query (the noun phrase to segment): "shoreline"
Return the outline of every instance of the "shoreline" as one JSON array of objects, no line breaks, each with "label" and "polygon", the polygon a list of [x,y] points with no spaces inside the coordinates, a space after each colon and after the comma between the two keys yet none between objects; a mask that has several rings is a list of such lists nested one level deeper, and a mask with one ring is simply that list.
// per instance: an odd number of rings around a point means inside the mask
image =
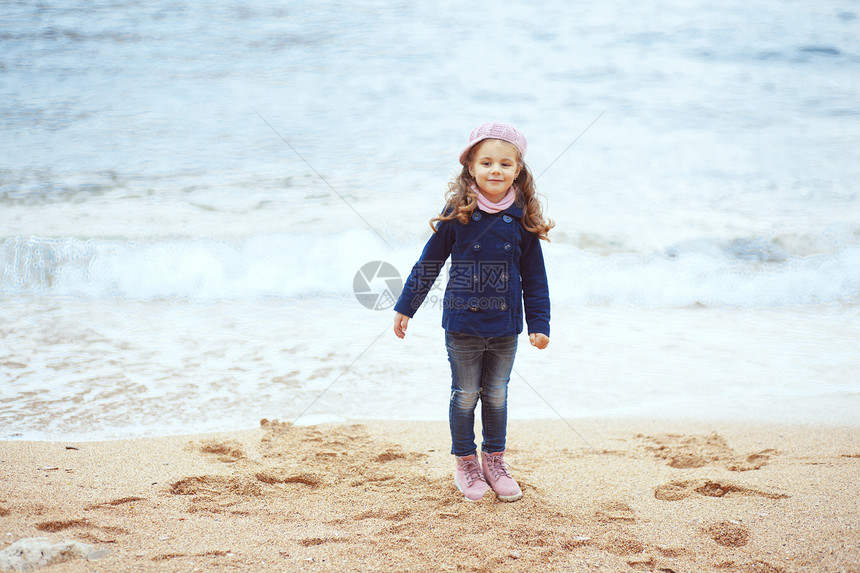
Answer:
[{"label": "shoreline", "polygon": [[[714,398],[684,399],[668,402],[664,401],[635,407],[624,407],[587,416],[572,416],[548,415],[541,417],[518,417],[509,413],[509,423],[554,422],[574,426],[581,421],[585,423],[596,422],[611,424],[614,420],[621,423],[648,422],[671,424],[719,424],[761,426],[789,426],[796,427],[860,429],[860,392],[847,391],[843,393],[801,395],[777,395],[769,394],[738,396],[727,395]],[[175,438],[253,432],[258,427],[249,425],[227,430],[194,430],[157,433],[140,437],[116,436],[90,437],[74,433],[67,439],[28,437],[20,432],[0,437],[0,443],[96,443]],[[447,424],[447,420],[426,418],[420,419],[364,418],[354,419],[322,414],[307,414],[289,422],[298,427],[339,425],[356,423],[379,424]]]},{"label": "shoreline", "polygon": [[70,540],[92,545],[97,561],[79,558],[46,567],[45,571],[89,571],[294,570],[380,571],[415,570],[682,571],[712,569],[723,571],[857,571],[860,555],[860,497],[855,493],[860,451],[860,427],[630,418],[572,420],[571,427],[562,420],[510,420],[508,458],[525,494],[523,500],[506,505],[490,495],[478,503],[465,502],[453,486],[449,431],[445,422],[364,421],[306,426],[263,420],[259,428],[241,431],[96,442],[0,441],[0,529],[5,535],[0,553],[16,540],[44,536],[54,543]]}]

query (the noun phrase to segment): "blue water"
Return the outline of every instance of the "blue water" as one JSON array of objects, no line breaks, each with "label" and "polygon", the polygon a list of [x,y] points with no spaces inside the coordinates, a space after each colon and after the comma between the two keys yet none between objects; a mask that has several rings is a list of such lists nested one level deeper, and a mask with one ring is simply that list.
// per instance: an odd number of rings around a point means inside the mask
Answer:
[{"label": "blue water", "polygon": [[[853,333],[860,293],[860,9],[855,2],[630,2],[584,6],[558,1],[487,8],[456,3],[330,2],[5,2],[0,5],[0,315],[4,335],[0,351],[0,422],[26,435],[124,435],[131,411],[134,431],[169,432],[218,425],[216,414],[181,417],[170,406],[187,402],[204,411],[213,391],[234,405],[233,426],[256,414],[264,401],[281,403],[319,382],[334,382],[352,358],[346,356],[318,377],[305,351],[282,358],[265,350],[269,340],[232,329],[239,317],[209,326],[227,333],[221,343],[207,338],[197,312],[164,313],[164,305],[242,308],[269,335],[289,339],[310,320],[329,325],[320,332],[322,347],[340,345],[338,322],[384,324],[387,314],[365,310],[353,297],[355,272],[367,261],[389,261],[405,275],[420,251],[470,128],[489,119],[510,121],[529,137],[528,159],[556,228],[545,248],[553,302],[564,316],[621,309],[680,320],[680,332],[698,321],[690,308],[757,314],[777,333],[799,313],[821,314],[810,334],[834,341]],[[194,367],[143,349],[176,320],[201,339],[183,352],[222,355],[231,344],[249,344],[259,355],[237,359],[244,374],[205,390],[171,393],[166,407],[147,400],[161,391],[156,380],[193,378]],[[809,366],[806,378],[822,379],[824,391],[842,392],[857,358],[839,353],[830,369]],[[294,389],[270,396],[257,385],[299,370]],[[570,416],[613,409],[596,395],[591,408],[569,404]],[[636,408],[635,392],[616,379],[622,404]],[[272,325],[272,300],[295,310]],[[110,398],[93,398],[93,385],[117,390]],[[800,378],[777,393],[807,392]],[[73,357],[91,354],[92,374]],[[766,366],[753,360],[749,372],[765,376]],[[749,342],[738,354],[767,352]],[[73,317],[84,317],[94,332],[82,331]],[[107,407],[126,413],[104,422]],[[301,310],[304,300],[315,309],[313,318]],[[655,403],[671,399],[655,388]],[[70,388],[65,402],[52,394]],[[115,341],[110,351],[94,341]]]}]

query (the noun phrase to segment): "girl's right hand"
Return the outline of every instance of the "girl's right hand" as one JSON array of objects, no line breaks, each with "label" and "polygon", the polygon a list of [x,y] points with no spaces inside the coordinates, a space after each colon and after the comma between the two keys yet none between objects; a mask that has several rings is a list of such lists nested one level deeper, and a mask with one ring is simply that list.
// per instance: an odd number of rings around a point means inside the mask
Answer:
[{"label": "girl's right hand", "polygon": [[531,333],[529,337],[531,344],[539,349],[544,349],[548,346],[549,342],[549,338],[545,335],[541,333]]},{"label": "girl's right hand", "polygon": [[402,313],[396,312],[394,319],[394,332],[397,337],[401,339],[405,338],[408,322],[410,318]]}]

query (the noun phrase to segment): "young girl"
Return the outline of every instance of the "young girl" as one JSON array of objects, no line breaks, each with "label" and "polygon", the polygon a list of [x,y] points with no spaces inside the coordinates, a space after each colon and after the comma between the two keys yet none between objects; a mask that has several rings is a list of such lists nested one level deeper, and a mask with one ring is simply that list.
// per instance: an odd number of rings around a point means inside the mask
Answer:
[{"label": "young girl", "polygon": [[[443,301],[443,324],[452,377],[449,417],[453,453],[457,458],[454,481],[467,500],[480,500],[490,487],[503,502],[521,499],[522,491],[510,474],[505,460],[507,411],[507,390],[517,345],[517,335],[523,330],[523,305],[531,344],[542,350],[549,344],[550,304],[544,263],[539,239],[547,240],[547,232],[555,225],[544,218],[536,196],[534,180],[524,160],[527,144],[525,136],[511,125],[491,121],[474,129],[460,157],[463,172],[449,184],[445,209],[430,222],[434,232],[412,270],[395,307],[394,330],[397,337],[404,338],[408,322],[424,300],[449,255],[452,259],[449,279]],[[474,430],[474,412],[479,398],[482,404],[482,463],[477,459]]]}]

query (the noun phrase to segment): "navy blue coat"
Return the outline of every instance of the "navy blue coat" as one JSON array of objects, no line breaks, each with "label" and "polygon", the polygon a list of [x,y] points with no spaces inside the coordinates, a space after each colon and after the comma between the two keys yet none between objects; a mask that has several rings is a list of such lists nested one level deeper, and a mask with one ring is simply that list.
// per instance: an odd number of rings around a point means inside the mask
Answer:
[{"label": "navy blue coat", "polygon": [[521,224],[522,208],[515,204],[505,210],[493,215],[476,209],[466,225],[456,219],[439,222],[436,231],[427,242],[421,256],[408,277],[394,310],[412,318],[422,304],[449,256],[452,260],[448,283],[443,300],[442,326],[445,330],[488,337],[514,336],[523,331],[523,307],[529,333],[541,333],[549,336],[550,304],[546,274],[540,241],[536,235],[526,230]]}]

